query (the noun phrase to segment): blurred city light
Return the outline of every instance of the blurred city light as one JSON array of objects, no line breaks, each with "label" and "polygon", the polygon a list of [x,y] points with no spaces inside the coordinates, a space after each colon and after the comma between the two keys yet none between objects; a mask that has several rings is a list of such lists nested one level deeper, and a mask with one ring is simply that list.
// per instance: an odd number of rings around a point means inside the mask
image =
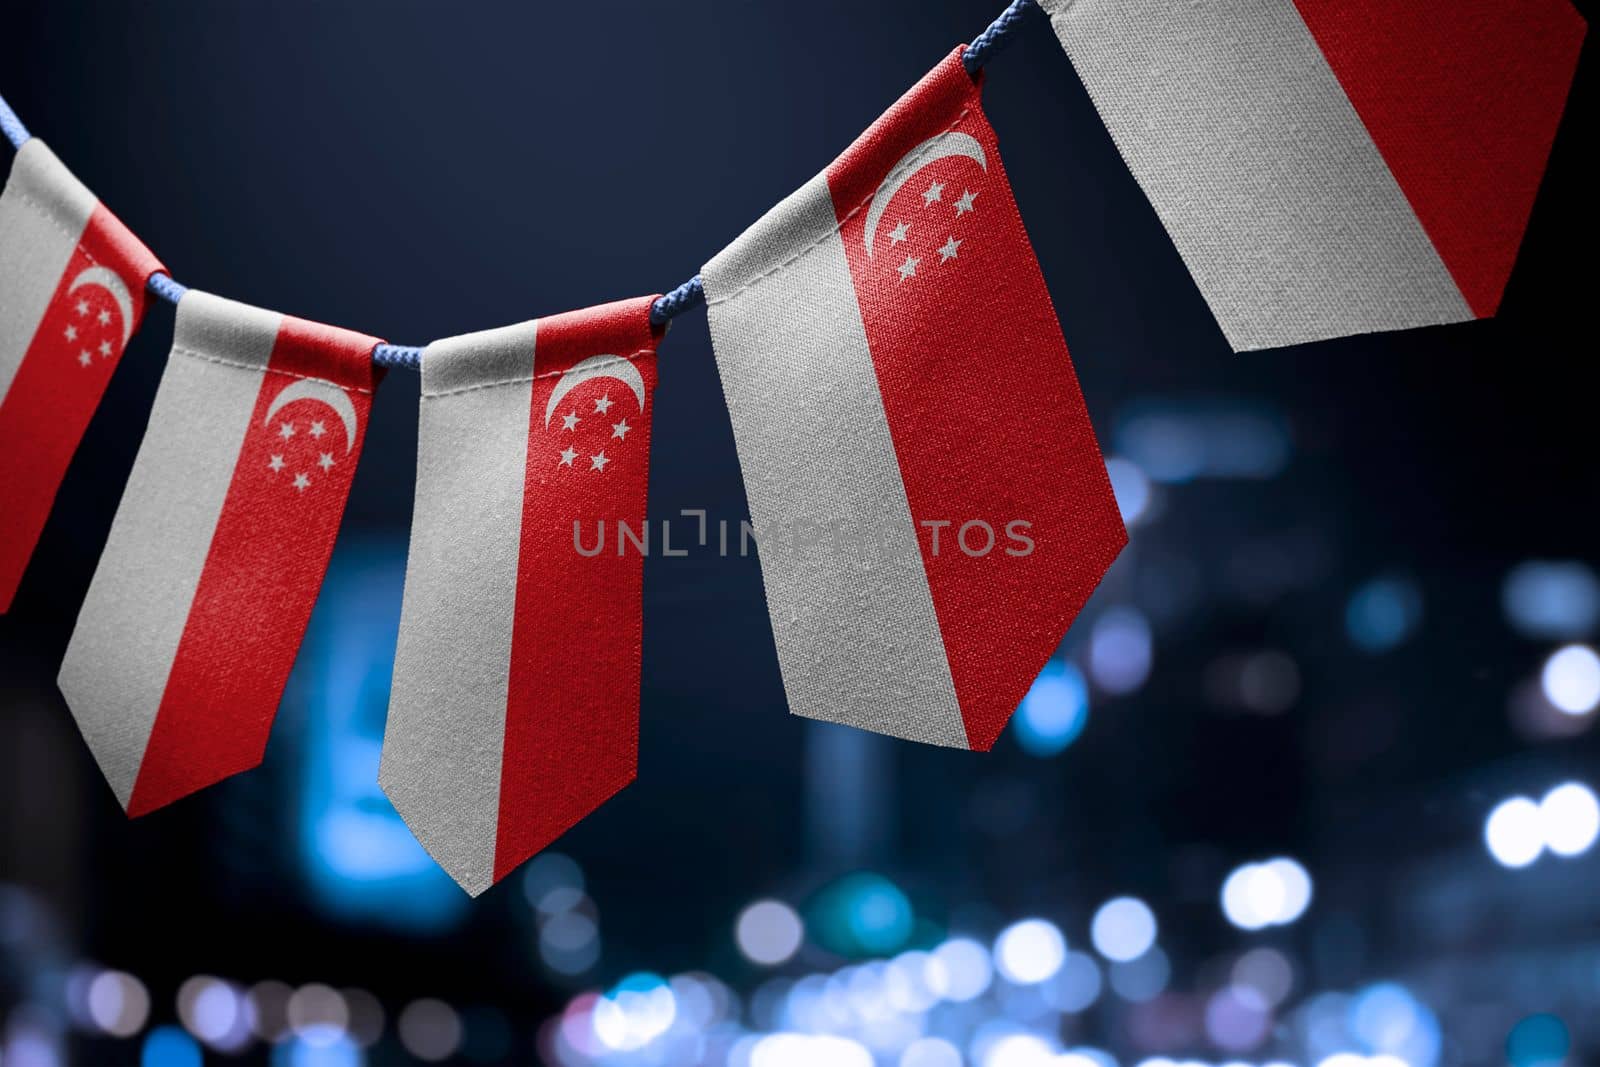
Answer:
[{"label": "blurred city light", "polygon": [[804,927],[798,912],[787,904],[776,900],[762,900],[752,904],[741,912],[736,922],[735,935],[739,949],[750,961],[763,966],[777,966],[792,958],[801,946],[804,936]]},{"label": "blurred city light", "polygon": [[1588,850],[1600,835],[1600,802],[1593,791],[1581,783],[1570,782],[1556,787],[1546,794],[1538,805],[1544,846],[1558,855],[1568,857],[1576,856]]},{"label": "blurred city light", "polygon": [[1247,987],[1256,990],[1262,997],[1268,1006],[1274,1007],[1284,1001],[1292,990],[1294,983],[1294,967],[1290,960],[1281,952],[1273,948],[1264,946],[1252,949],[1239,957],[1231,971],[1231,979],[1234,985]]},{"label": "blurred city light", "polygon": [[1146,513],[1151,501],[1151,487],[1149,479],[1137,463],[1117,456],[1108,456],[1106,460],[1106,470],[1125,525],[1129,527],[1135,526]]},{"label": "blurred city light", "polygon": [[625,1052],[643,1048],[669,1029],[677,1016],[676,996],[664,978],[648,972],[637,972],[624,978],[595,1004],[593,1015],[594,1032],[604,1046],[610,1049]]},{"label": "blurred city light", "polygon": [[458,1012],[439,999],[423,998],[409,1003],[401,1012],[397,1021],[397,1030],[402,1045],[414,1057],[425,1062],[438,1062],[453,1057],[461,1046],[462,1028]]},{"label": "blurred city light", "polygon": [[1149,676],[1152,663],[1152,635],[1150,625],[1143,614],[1131,607],[1114,607],[1105,611],[1095,622],[1091,630],[1088,657],[1089,673],[1095,684],[1108,693],[1119,695],[1130,693],[1142,687]]},{"label": "blurred city light", "polygon": [[1051,1067],[1054,1057],[1054,1051],[1044,1039],[1032,1034],[1014,1033],[1002,1037],[988,1045],[977,1058],[982,1067]]},{"label": "blurred city light", "polygon": [[1150,1001],[1166,991],[1171,977],[1171,966],[1166,954],[1158,947],[1153,947],[1138,958],[1130,961],[1110,964],[1109,973],[1109,983],[1116,994],[1127,1001],[1141,1003]]},{"label": "blurred city light", "polygon": [[1061,1012],[1073,1014],[1086,1010],[1098,999],[1102,991],[1103,982],[1099,966],[1093,957],[1084,952],[1068,951],[1061,968],[1045,989],[1045,997],[1050,1006]]},{"label": "blurred city light", "polygon": [[888,956],[904,948],[914,931],[915,917],[909,900],[894,883],[875,873],[859,872],[844,877],[824,888],[807,904],[808,920],[806,926],[817,943],[839,955],[855,958]]},{"label": "blurred city light", "polygon": [[1600,803],[1592,789],[1582,783],[1570,782],[1552,788],[1538,804],[1524,795],[1505,799],[1493,809],[1485,822],[1484,839],[1491,856],[1504,867],[1515,869],[1530,866],[1547,848],[1554,854],[1565,857],[1577,856],[1591,848],[1600,834]]},{"label": "blurred city light", "polygon": [[907,1046],[900,1056],[898,1067],[963,1067],[963,1059],[959,1049],[946,1040],[936,1037],[919,1038]]},{"label": "blurred city light", "polygon": [[1535,1014],[1521,1020],[1511,1029],[1506,1042],[1506,1057],[1511,1067],[1565,1067],[1571,1046],[1571,1037],[1568,1028],[1560,1018],[1551,1014]]},{"label": "blurred city light", "polygon": [[286,1014],[289,1027],[301,1041],[314,1046],[331,1045],[346,1035],[349,1020],[348,1007],[342,995],[336,990],[322,983],[310,983],[295,990],[288,1000]]},{"label": "blurred city light", "polygon": [[1496,862],[1507,868],[1519,868],[1529,866],[1538,858],[1544,847],[1542,820],[1538,806],[1526,797],[1514,797],[1502,802],[1494,808],[1485,823],[1484,836],[1487,847]]},{"label": "blurred city light", "polygon": [[168,1025],[155,1028],[147,1034],[140,1052],[139,1067],[202,1067],[203,1059],[201,1048],[193,1038],[179,1027]]},{"label": "blurred city light", "polygon": [[1600,703],[1600,655],[1586,645],[1570,645],[1556,651],[1547,660],[1541,673],[1541,684],[1545,695],[1551,704],[1564,713],[1575,716],[1590,714]]},{"label": "blurred city light", "polygon": [[1222,909],[1229,922],[1240,929],[1251,930],[1292,923],[1302,916],[1310,903],[1312,895],[1312,881],[1302,865],[1286,856],[1260,863],[1245,864],[1235,869],[1224,882],[1221,895]]},{"label": "blurred city light", "polygon": [[1063,965],[1066,951],[1065,938],[1053,923],[1043,919],[1028,919],[1014,924],[1003,930],[995,942],[995,962],[1001,974],[1011,982],[1022,985],[1041,983],[1055,975]]},{"label": "blurred city light", "polygon": [[1278,475],[1290,459],[1290,439],[1284,420],[1276,412],[1239,403],[1225,401],[1208,403],[1147,403],[1134,413],[1122,419],[1114,434],[1117,450],[1140,467],[1149,478],[1161,483],[1184,483],[1199,478],[1265,479]]},{"label": "blurred city light", "polygon": [[1247,986],[1228,986],[1215,992],[1208,1001],[1205,1010],[1205,1030],[1212,1043],[1221,1048],[1236,1052],[1247,1052],[1259,1046],[1269,1033],[1272,1022],[1272,1013],[1264,997],[1256,990]]},{"label": "blurred city light", "polygon": [[1530,638],[1548,640],[1567,640],[1582,637],[1593,631],[1600,620],[1600,581],[1589,566],[1581,562],[1530,561],[1517,566],[1507,575],[1502,590],[1502,605],[1508,620],[1519,633]]},{"label": "blurred city light", "polygon": [[417,841],[380,788],[377,779],[405,570],[407,540],[403,537],[343,537],[334,551],[290,681],[291,689],[309,694],[298,716],[286,713],[296,705],[287,701],[279,726],[299,733],[304,749],[297,775],[285,780],[295,792],[288,809],[297,812],[299,860],[317,902],[326,913],[411,930],[440,931],[465,919],[469,900]]},{"label": "blurred city light", "polygon": [[107,970],[96,974],[88,986],[86,1001],[87,1014],[94,1025],[112,1036],[126,1038],[141,1030],[149,1015],[150,1002],[146,986],[135,977],[122,971]]},{"label": "blurred city light", "polygon": [[1410,637],[1420,623],[1422,612],[1422,595],[1415,582],[1405,577],[1387,576],[1374,579],[1360,586],[1349,599],[1345,617],[1346,631],[1353,644],[1367,652],[1384,652],[1397,647]]},{"label": "blurred city light", "polygon": [[1024,697],[1012,722],[1012,734],[1023,751],[1036,757],[1047,758],[1059,754],[1080,735],[1086,724],[1089,711],[1088,689],[1082,675],[1074,665],[1053,659],[1042,671]]},{"label": "blurred city light", "polygon": [[974,1000],[989,989],[993,978],[993,968],[988,951],[976,941],[965,938],[957,938],[945,942],[933,951],[932,956],[941,973],[944,999],[959,1003]]},{"label": "blurred city light", "polygon": [[1097,951],[1110,961],[1124,962],[1138,958],[1151,948],[1157,937],[1157,922],[1151,910],[1142,900],[1131,897],[1120,897],[1107,902],[1094,915],[1091,926],[1091,939]]},{"label": "blurred city light", "polygon": [[837,1065],[837,1067],[873,1067],[873,1057],[869,1050],[857,1042],[843,1037],[794,1033],[776,1033],[761,1037],[750,1050],[749,1067],[810,1067],[821,1064]]}]

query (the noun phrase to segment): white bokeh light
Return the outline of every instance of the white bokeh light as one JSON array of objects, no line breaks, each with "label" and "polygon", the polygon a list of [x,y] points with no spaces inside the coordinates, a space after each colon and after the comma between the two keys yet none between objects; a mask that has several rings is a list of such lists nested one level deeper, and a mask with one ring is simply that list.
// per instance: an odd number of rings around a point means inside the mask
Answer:
[{"label": "white bokeh light", "polygon": [[1600,655],[1585,645],[1569,645],[1558,650],[1547,659],[1541,674],[1541,683],[1545,696],[1554,707],[1569,715],[1586,715],[1600,705]]},{"label": "white bokeh light", "polygon": [[1222,887],[1221,902],[1225,917],[1238,928],[1251,931],[1294,922],[1304,914],[1312,898],[1312,882],[1304,867],[1288,857],[1280,857],[1264,862],[1241,865],[1231,873]]},{"label": "white bokeh light", "polygon": [[972,939],[958,938],[944,943],[934,950],[931,970],[936,976],[929,983],[947,1000],[960,1003],[973,1000],[987,991],[993,979],[993,969],[989,954],[982,945]]},{"label": "white bokeh light", "polygon": [[1495,861],[1507,868],[1515,869],[1528,866],[1538,858],[1544,847],[1543,819],[1539,806],[1528,798],[1519,796],[1503,801],[1491,813],[1485,823],[1484,836],[1486,844]]},{"label": "white bokeh light", "polygon": [[87,990],[87,1009],[90,1019],[105,1032],[117,1037],[130,1037],[141,1029],[148,1017],[150,1006],[148,993],[143,983],[133,976],[122,971],[104,971],[94,977]]},{"label": "white bokeh light", "polygon": [[1558,855],[1569,857],[1576,856],[1588,850],[1600,835],[1600,804],[1593,791],[1581,783],[1569,782],[1551,789],[1540,802],[1539,807],[1542,840],[1545,846]]},{"label": "white bokeh light", "polygon": [[1064,937],[1055,925],[1044,919],[1029,919],[1013,924],[1001,933],[995,944],[995,961],[1002,975],[1014,983],[1021,985],[1036,984],[1048,980],[1060,969],[1065,959],[1066,945]]},{"label": "white bokeh light", "polygon": [[980,1060],[983,1067],[1053,1067],[1054,1053],[1050,1046],[1041,1038],[1031,1034],[1013,1034],[1001,1038],[990,1045]]},{"label": "white bokeh light", "polygon": [[899,1058],[899,1067],[962,1067],[963,1062],[962,1056],[958,1048],[942,1038],[934,1037],[927,1037],[916,1040],[906,1047]]},{"label": "white bokeh light", "polygon": [[739,916],[736,923],[736,939],[741,952],[751,961],[764,966],[774,966],[784,963],[795,955],[804,939],[804,926],[798,913],[788,904],[775,900],[762,900],[749,905]]},{"label": "white bokeh light", "polygon": [[1135,959],[1144,954],[1154,944],[1157,934],[1157,922],[1150,908],[1141,900],[1131,897],[1119,897],[1107,902],[1096,912],[1091,925],[1091,939],[1097,951],[1108,960],[1123,962]]}]

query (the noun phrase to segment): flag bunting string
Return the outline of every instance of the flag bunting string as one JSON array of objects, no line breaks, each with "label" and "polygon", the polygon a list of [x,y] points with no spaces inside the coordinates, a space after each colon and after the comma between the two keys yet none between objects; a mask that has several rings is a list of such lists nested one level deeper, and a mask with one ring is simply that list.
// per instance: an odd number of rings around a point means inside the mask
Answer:
[{"label": "flag bunting string", "polygon": [[[1006,44],[1028,11],[1036,6],[1036,0],[1013,0],[1006,9],[980,34],[972,41],[962,57],[963,64],[969,73],[975,75],[992,56]],[[704,303],[705,297],[702,279],[698,274],[657,299],[651,307],[650,322],[657,327],[663,326],[673,318]],[[423,347],[382,343],[373,348],[373,362],[380,366],[420,370]],[[0,95],[0,130],[17,150],[31,138],[31,134],[4,98]],[[147,287],[150,293],[174,305],[188,292],[188,288],[165,272],[155,272],[148,280]]]}]

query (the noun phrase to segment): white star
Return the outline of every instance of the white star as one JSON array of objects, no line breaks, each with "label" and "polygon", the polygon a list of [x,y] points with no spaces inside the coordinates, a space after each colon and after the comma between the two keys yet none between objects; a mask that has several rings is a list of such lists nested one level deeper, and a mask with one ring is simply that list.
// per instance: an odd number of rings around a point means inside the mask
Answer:
[{"label": "white star", "polygon": [[891,244],[897,244],[906,240],[910,228],[908,223],[901,221],[891,230],[889,235]]},{"label": "white star", "polygon": [[65,338],[70,341],[76,340],[78,335],[75,327],[69,324],[65,329],[64,334]]},{"label": "white star", "polygon": [[943,246],[938,249],[941,264],[957,257],[957,250],[962,241],[958,240],[951,236]]},{"label": "white star", "polygon": [[613,438],[618,439],[625,439],[626,435],[631,429],[627,422],[626,418],[616,424],[613,424]]},{"label": "white star", "polygon": [[574,411],[569,413],[563,417],[563,430],[575,430],[576,426],[581,420]]},{"label": "white star", "polygon": [[291,422],[280,423],[280,429],[279,434],[282,439],[287,440],[295,435],[296,432]]},{"label": "white star", "polygon": [[899,276],[902,282],[908,278],[915,276],[917,267],[920,263],[920,259],[915,257],[908,256],[905,261],[898,269]]},{"label": "white star", "polygon": [[976,194],[964,189],[962,196],[956,202],[956,212],[958,216],[962,214],[974,211],[973,201],[975,200]]},{"label": "white star", "polygon": [[302,472],[295,475],[293,482],[293,487],[298,491],[302,492],[310,486],[310,481],[307,475]]},{"label": "white star", "polygon": [[606,465],[610,461],[603,451],[600,454],[591,456],[591,470],[603,471]]},{"label": "white star", "polygon": [[607,413],[614,402],[610,401],[608,392],[599,399],[595,401],[595,411],[602,414]]},{"label": "white star", "polygon": [[942,195],[944,188],[944,184],[935,182],[922,194],[925,207],[942,200]]},{"label": "white star", "polygon": [[284,460],[282,454],[275,454],[271,456],[268,466],[275,473],[280,472],[284,466]]},{"label": "white star", "polygon": [[97,316],[97,320],[100,325],[107,325],[110,323],[111,319],[110,313],[106,310],[102,309]]},{"label": "white star", "polygon": [[325,434],[325,424],[321,421],[314,421],[310,423],[309,432],[313,438],[319,438]]},{"label": "white star", "polygon": [[76,313],[81,316],[88,314],[89,306],[86,301],[80,299],[75,306]]},{"label": "white star", "polygon": [[112,345],[110,341],[102,341],[99,346],[99,354],[104,357],[109,357],[112,352]]},{"label": "white star", "polygon": [[334,459],[331,453],[320,453],[318,464],[325,473],[335,465]]},{"label": "white star", "polygon": [[78,358],[78,360],[82,366],[87,367],[91,364],[92,359],[87,351],[83,351]]},{"label": "white star", "polygon": [[571,467],[578,453],[569,446],[560,453],[560,465]]}]

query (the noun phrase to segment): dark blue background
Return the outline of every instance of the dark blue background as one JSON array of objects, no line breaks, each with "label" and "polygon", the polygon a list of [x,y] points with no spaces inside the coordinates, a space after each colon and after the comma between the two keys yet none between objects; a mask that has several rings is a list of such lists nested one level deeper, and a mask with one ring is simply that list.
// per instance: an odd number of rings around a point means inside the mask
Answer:
[{"label": "dark blue background", "polygon": [[[1291,848],[1353,891],[1416,850],[1473,849],[1491,785],[1532,765],[1568,775],[1597,768],[1594,739],[1529,752],[1504,723],[1504,692],[1548,651],[1509,637],[1497,620],[1501,576],[1522,558],[1596,558],[1591,174],[1582,157],[1592,115],[1591,72],[1582,70],[1520,261],[1495,321],[1233,356],[1047,27],[1036,15],[989,67],[984,100],[1103,443],[1111,452],[1120,421],[1149,403],[1266,409],[1291,430],[1294,458],[1277,478],[1182,488],[1135,541],[1091,609],[1191,588],[1191,607],[1158,629],[1157,671],[1143,693],[1106,703],[1079,744],[1051,763],[1028,759],[1007,739],[988,757],[893,744],[873,756],[898,770],[863,845],[841,859],[808,837],[805,724],[786,715],[755,559],[651,559],[646,569],[641,779],[565,839],[607,912],[606,980],[631,967],[735,966],[726,924],[752,896],[805,889],[859,862],[892,872],[935,912],[995,914],[1085,904],[1130,887],[1173,902],[1173,939],[1198,955],[1227,940],[1211,896],[1220,859]],[[829,160],[916,79],[998,12],[998,0],[548,4],[502,2],[55,2],[11,5],[0,38],[0,90],[29,125],[190,286],[409,344],[672,287]],[[74,463],[14,610],[0,622],[0,694],[6,703],[0,875],[51,899],[69,951],[120,962],[163,990],[195,971],[368,982],[384,994],[481,997],[534,1021],[561,1002],[507,941],[517,890],[498,887],[450,937],[405,939],[319,911],[292,872],[292,793],[261,784],[293,779],[303,755],[276,737],[262,769],[132,824],[123,820],[55,693],[52,679],[129,469],[170,340],[171,309],[159,304],[130,348]],[[678,319],[662,347],[649,501],[657,520],[693,507],[737,523],[745,504],[702,311]],[[417,380],[398,370],[379,392],[340,552],[403,544],[412,504]],[[1296,718],[1244,724],[1197,711],[1205,663],[1231,648],[1286,645],[1300,658],[1304,697]],[[1427,625],[1405,657],[1373,661],[1350,653],[1342,632],[1344,599],[1357,581],[1391,566],[1414,575],[1428,595]],[[1236,593],[1229,581],[1278,569],[1289,575],[1267,598]],[[1425,944],[1388,962],[1391,972],[1434,960]]]}]

